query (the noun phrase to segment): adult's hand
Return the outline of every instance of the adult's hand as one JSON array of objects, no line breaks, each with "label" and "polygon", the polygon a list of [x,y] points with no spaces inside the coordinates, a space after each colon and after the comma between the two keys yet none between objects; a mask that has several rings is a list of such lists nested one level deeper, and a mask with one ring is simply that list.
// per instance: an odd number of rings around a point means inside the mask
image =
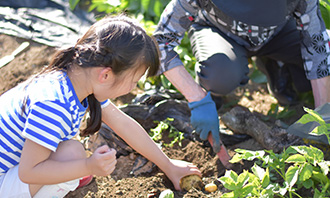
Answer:
[{"label": "adult's hand", "polygon": [[202,100],[188,103],[188,105],[191,111],[191,115],[190,120],[193,127],[202,140],[207,140],[209,132],[213,133],[212,134],[213,140],[213,145],[212,147],[214,152],[217,153],[220,151],[220,146],[221,146],[220,142],[219,127],[219,119],[217,111],[216,106],[213,100],[212,100],[210,92],[208,92],[208,93]]}]

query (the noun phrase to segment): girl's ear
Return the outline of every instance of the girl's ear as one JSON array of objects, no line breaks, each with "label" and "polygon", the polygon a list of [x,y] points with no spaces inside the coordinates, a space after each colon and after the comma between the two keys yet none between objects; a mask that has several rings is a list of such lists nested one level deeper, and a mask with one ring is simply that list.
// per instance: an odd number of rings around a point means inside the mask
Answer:
[{"label": "girl's ear", "polygon": [[110,67],[107,67],[103,68],[100,70],[98,78],[100,82],[105,82],[109,80],[113,74],[112,69]]}]

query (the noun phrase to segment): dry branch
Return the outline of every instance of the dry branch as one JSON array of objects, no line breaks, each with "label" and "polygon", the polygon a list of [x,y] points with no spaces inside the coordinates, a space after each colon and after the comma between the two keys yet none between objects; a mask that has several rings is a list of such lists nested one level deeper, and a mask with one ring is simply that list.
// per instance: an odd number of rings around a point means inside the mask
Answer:
[{"label": "dry branch", "polygon": [[241,106],[237,106],[232,109],[221,117],[221,119],[225,125],[235,133],[240,134],[246,134],[251,136],[267,150],[272,150],[275,152],[281,152],[285,148],[289,146],[297,143],[301,141],[301,138],[288,133],[286,130],[277,126],[269,126],[252,113],[246,108]]}]

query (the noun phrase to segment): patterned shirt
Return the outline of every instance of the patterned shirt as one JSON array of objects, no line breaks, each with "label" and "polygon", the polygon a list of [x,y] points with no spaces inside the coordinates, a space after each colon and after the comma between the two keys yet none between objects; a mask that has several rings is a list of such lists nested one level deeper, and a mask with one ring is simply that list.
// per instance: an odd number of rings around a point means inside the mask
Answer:
[{"label": "patterned shirt", "polygon": [[[22,83],[0,96],[0,175],[5,173],[12,167],[19,163],[23,146],[26,138],[43,146],[54,152],[61,141],[69,140],[76,135],[79,131],[80,124],[88,106],[87,98],[81,103],[78,99],[70,80],[65,72],[58,71],[35,78],[31,81]],[[104,101],[101,106],[107,105],[109,101]],[[22,104],[26,104],[24,108]]]},{"label": "patterned shirt", "polygon": [[[162,14],[154,35],[158,41],[161,53],[161,73],[170,69],[183,64],[178,55],[173,49],[179,45],[185,33],[193,23],[200,23],[215,27],[243,46],[248,50],[253,51],[257,51],[270,40],[272,36],[276,34],[282,29],[284,25],[265,27],[250,25],[234,19],[226,15],[209,0],[172,0],[167,6]],[[288,0],[287,3],[288,10],[286,20],[288,20],[293,17],[296,21],[297,28],[301,33],[302,37],[301,50],[302,57],[307,78],[314,79],[325,77],[330,75],[329,38],[325,25],[320,12],[318,0]]]}]

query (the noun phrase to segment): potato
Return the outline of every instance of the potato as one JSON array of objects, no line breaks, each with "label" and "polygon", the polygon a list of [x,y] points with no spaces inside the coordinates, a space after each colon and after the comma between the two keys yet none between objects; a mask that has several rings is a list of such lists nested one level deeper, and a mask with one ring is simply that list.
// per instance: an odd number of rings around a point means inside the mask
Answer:
[{"label": "potato", "polygon": [[210,184],[205,185],[205,191],[209,192],[209,193],[213,192],[217,190],[217,186],[213,183],[208,183]]},{"label": "potato", "polygon": [[180,181],[180,186],[182,190],[184,190],[188,191],[193,187],[199,190],[201,190],[203,189],[204,185],[200,176],[196,175],[190,175],[183,177]]}]

